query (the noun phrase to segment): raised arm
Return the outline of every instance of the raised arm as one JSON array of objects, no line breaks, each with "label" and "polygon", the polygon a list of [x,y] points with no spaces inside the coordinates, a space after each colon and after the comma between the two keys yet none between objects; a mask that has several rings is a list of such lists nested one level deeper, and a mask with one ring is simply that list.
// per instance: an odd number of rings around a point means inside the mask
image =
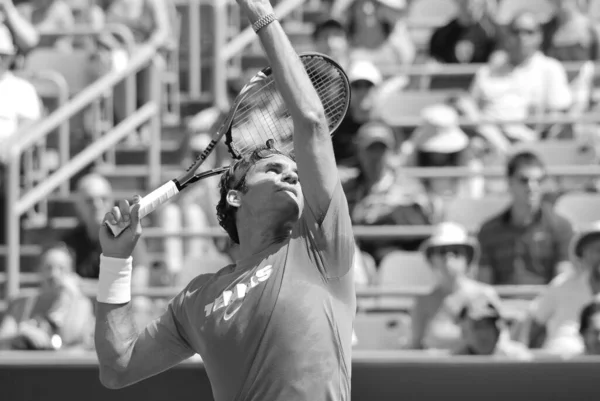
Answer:
[{"label": "raised arm", "polygon": [[164,315],[139,333],[135,324],[131,303],[131,290],[132,252],[141,234],[141,227],[138,216],[139,205],[135,205],[132,210],[126,201],[121,201],[119,206],[106,215],[105,219],[118,225],[130,220],[132,224],[115,239],[105,225],[101,226],[100,237],[103,253],[101,257],[96,313],[95,344],[100,367],[100,380],[107,388],[122,388],[171,368],[194,354],[181,335],[176,316],[176,310],[181,307],[183,294],[175,298]]},{"label": "raised arm", "polygon": [[[303,191],[308,206],[318,220],[322,220],[329,206],[334,191],[339,181],[333,148],[326,121],[323,106],[300,59],[278,21],[274,21],[258,31],[258,35],[268,58],[277,86],[292,117],[294,125],[294,150]],[[268,0],[238,0],[239,4],[252,24],[273,13],[273,8]]]},{"label": "raised arm", "polygon": [[5,22],[13,37],[15,44],[22,52],[26,52],[37,46],[39,42],[39,35],[34,26],[27,21],[19,12],[12,0],[0,0],[0,11],[4,11],[5,17]]}]

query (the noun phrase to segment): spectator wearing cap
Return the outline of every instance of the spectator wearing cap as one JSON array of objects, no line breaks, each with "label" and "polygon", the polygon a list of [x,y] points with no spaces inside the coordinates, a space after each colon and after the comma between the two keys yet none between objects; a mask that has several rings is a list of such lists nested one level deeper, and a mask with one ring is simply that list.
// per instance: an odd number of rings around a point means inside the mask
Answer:
[{"label": "spectator wearing cap", "polygon": [[482,250],[482,256],[480,264],[480,280],[496,285],[518,285],[523,284],[534,285],[548,284],[559,272],[570,269],[568,249],[573,230],[569,222],[564,218],[553,211],[552,206],[543,200],[543,186],[546,179],[546,170],[544,164],[535,154],[528,152],[516,153],[508,162],[507,169],[508,190],[512,198],[512,204],[504,211],[483,224],[478,235]]},{"label": "spectator wearing cap", "polygon": [[317,52],[330,56],[344,68],[348,68],[350,56],[350,48],[348,35],[344,26],[338,19],[329,18],[316,24],[315,30],[313,32],[312,38]]},{"label": "spectator wearing cap", "polygon": [[528,345],[532,348],[542,348],[551,353],[565,356],[581,354],[584,349],[584,342],[580,336],[580,316],[584,307],[594,300],[600,292],[600,220],[580,229],[570,242],[570,256],[576,267],[565,272],[556,277],[548,286],[544,292],[532,303],[530,311],[530,323],[528,339]]},{"label": "spectator wearing cap", "polygon": [[[40,99],[34,86],[26,80],[12,73],[9,68],[15,59],[17,52],[8,28],[0,24],[0,178],[0,226],[5,227],[4,220],[6,206],[3,168],[6,160],[6,152],[19,131],[25,129],[33,124],[41,117],[42,107]],[[5,231],[0,229],[0,244],[5,243]]]},{"label": "spectator wearing cap", "polygon": [[[413,180],[403,176],[394,163],[394,159],[396,155],[394,134],[391,128],[382,122],[374,121],[365,124],[359,129],[356,140],[359,165],[359,172],[357,176],[344,183],[344,187],[353,224],[360,225],[427,225],[433,222],[432,212],[424,189],[417,180]],[[378,241],[361,240],[359,244],[362,250],[371,255],[378,264],[389,251],[400,249],[407,249],[412,250],[417,249],[421,241],[408,240]]]},{"label": "spectator wearing cap", "polygon": [[599,49],[600,41],[599,34],[594,22],[586,13],[586,6],[582,0],[551,0],[554,11],[549,21],[544,24],[542,28],[543,33],[542,50],[546,55],[561,61],[578,61],[597,60],[599,56]]},{"label": "spectator wearing cap", "polygon": [[493,51],[497,50],[499,39],[499,29],[492,15],[491,4],[490,0],[453,0],[457,5],[458,11],[457,16],[445,25],[436,29],[433,33],[429,45],[429,55],[438,62],[447,63],[486,63]]},{"label": "spectator wearing cap", "polygon": [[355,145],[355,139],[359,128],[371,119],[372,115],[374,97],[379,86],[383,80],[381,73],[373,63],[366,61],[356,61],[350,67],[348,73],[352,94],[349,111],[341,123],[335,134],[332,138],[337,164],[347,167],[356,167],[358,164]]},{"label": "spectator wearing cap", "polygon": [[[20,53],[25,53],[38,45],[39,41],[39,36],[35,28],[20,13],[12,0],[0,0],[0,30],[8,29],[8,35],[15,46]],[[5,33],[1,33],[0,35],[5,35]]]},{"label": "spectator wearing cap", "polygon": [[[470,149],[470,141],[468,136],[460,127],[457,112],[450,106],[443,104],[429,106],[422,110],[421,115],[422,124],[413,132],[410,140],[403,142],[402,151],[406,166],[423,167],[470,167],[474,169],[479,167],[478,161],[472,157]],[[472,178],[467,181],[456,178],[433,178],[423,180],[426,187],[431,194],[437,196],[453,196],[461,194],[471,197],[478,197],[481,193],[483,184],[480,178]]]},{"label": "spectator wearing cap", "polygon": [[429,239],[422,244],[421,251],[428,263],[435,278],[432,290],[427,295],[417,297],[412,312],[412,324],[411,349],[439,349],[452,351],[463,345],[463,339],[459,322],[459,317],[464,306],[472,299],[483,296],[499,304],[499,299],[492,287],[474,280],[476,274],[479,255],[479,246],[476,240],[468,234],[464,227],[449,221],[438,225]]},{"label": "spectator wearing cap", "polygon": [[501,312],[501,306],[494,301],[483,296],[471,300],[463,308],[459,314],[459,320],[464,343],[457,349],[453,351],[453,355],[471,355],[490,356],[520,360],[531,360],[532,356],[529,350],[522,344],[511,340],[507,328],[506,322]]},{"label": "spectator wearing cap", "polygon": [[600,356],[600,300],[597,296],[594,301],[585,306],[582,311],[580,317],[580,325],[579,330],[584,346],[584,353],[587,355]]},{"label": "spectator wearing cap", "polygon": [[539,117],[568,111],[574,102],[565,69],[558,60],[545,56],[540,50],[542,39],[540,23],[534,13],[524,12],[517,15],[508,26],[504,34],[503,50],[493,54],[488,64],[479,69],[475,75],[471,89],[471,95],[476,105],[470,118],[477,120],[497,121],[501,124],[492,124],[482,123],[477,130],[498,149],[506,152],[511,142],[539,140],[546,127],[530,127],[518,122],[531,117]]}]

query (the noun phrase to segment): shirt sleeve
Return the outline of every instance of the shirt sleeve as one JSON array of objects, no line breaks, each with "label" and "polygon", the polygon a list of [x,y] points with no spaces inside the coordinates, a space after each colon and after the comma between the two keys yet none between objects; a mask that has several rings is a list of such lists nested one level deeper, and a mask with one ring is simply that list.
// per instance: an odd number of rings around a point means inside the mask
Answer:
[{"label": "shirt sleeve", "polygon": [[183,290],[172,300],[164,314],[150,323],[146,330],[149,336],[151,337],[166,349],[182,358],[186,359],[192,356],[196,353],[193,349],[186,335],[184,327],[181,323],[183,316],[184,303],[186,296],[186,290]]},{"label": "shirt sleeve", "polygon": [[573,96],[569,84],[567,74],[563,66],[557,60],[550,59],[551,62],[548,67],[547,73],[548,75],[546,81],[547,85],[546,100],[546,104],[549,110],[554,111],[560,111],[568,109],[571,105],[573,101]]},{"label": "shirt sleeve", "polygon": [[40,99],[33,85],[28,82],[24,81],[20,93],[15,95],[15,99],[18,103],[18,117],[23,120],[37,120],[41,117],[42,107]]},{"label": "shirt sleeve", "polygon": [[569,247],[571,239],[573,235],[573,229],[569,221],[559,216],[557,223],[556,231],[556,236],[555,241],[557,248],[558,255],[557,262],[568,261],[570,260],[569,255]]},{"label": "shirt sleeve", "polygon": [[307,237],[311,250],[316,253],[319,267],[323,276],[329,279],[341,278],[352,270],[355,252],[355,243],[347,201],[340,181],[334,190],[331,201],[324,218],[320,224],[306,203],[301,222],[303,234]]},{"label": "shirt sleeve", "polygon": [[554,286],[551,282],[543,293],[536,299],[532,302],[530,312],[532,317],[536,323],[544,325],[549,321],[553,314],[555,310],[556,304],[556,291]]}]

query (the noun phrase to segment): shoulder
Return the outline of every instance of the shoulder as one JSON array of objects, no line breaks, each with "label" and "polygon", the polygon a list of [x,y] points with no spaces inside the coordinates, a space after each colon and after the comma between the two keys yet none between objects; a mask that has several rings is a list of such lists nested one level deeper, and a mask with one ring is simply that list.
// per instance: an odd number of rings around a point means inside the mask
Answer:
[{"label": "shoulder", "polygon": [[543,216],[554,228],[561,229],[571,229],[572,226],[568,219],[555,211],[549,204],[542,209]]},{"label": "shoulder", "polygon": [[534,62],[542,68],[543,68],[549,73],[560,74],[564,74],[566,70],[559,60],[552,57],[547,56],[540,52],[534,55]]},{"label": "shoulder", "polygon": [[209,274],[202,274],[197,276],[188,283],[182,291],[172,300],[171,305],[176,308],[183,307],[188,301],[196,298],[202,289],[206,287],[206,286],[217,273],[211,273]]},{"label": "shoulder", "polygon": [[479,241],[483,241],[487,240],[492,236],[494,236],[503,225],[506,217],[507,211],[504,211],[492,217],[483,223],[480,228],[478,235]]}]

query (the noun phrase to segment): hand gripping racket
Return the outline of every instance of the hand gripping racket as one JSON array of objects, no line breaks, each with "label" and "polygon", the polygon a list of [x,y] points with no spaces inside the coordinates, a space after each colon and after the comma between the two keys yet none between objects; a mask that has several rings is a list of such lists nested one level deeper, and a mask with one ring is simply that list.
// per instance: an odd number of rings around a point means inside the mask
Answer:
[{"label": "hand gripping racket", "polygon": [[[205,178],[223,173],[230,167],[223,167],[197,174],[196,172],[213,150],[222,137],[226,137],[226,144],[230,153],[234,159],[239,159],[245,154],[265,145],[267,141],[272,140],[272,145],[282,152],[293,152],[293,122],[281,96],[276,87],[271,68],[267,67],[259,72],[244,86],[222,124],[205,150],[181,176],[168,182],[141,199],[139,212],[141,219],[191,184]],[[348,79],[342,68],[327,56],[316,53],[304,53],[300,58],[323,104],[330,134],[334,133],[347,113],[350,102],[350,87]],[[118,236],[128,225],[112,225],[107,222],[114,236]]]}]

